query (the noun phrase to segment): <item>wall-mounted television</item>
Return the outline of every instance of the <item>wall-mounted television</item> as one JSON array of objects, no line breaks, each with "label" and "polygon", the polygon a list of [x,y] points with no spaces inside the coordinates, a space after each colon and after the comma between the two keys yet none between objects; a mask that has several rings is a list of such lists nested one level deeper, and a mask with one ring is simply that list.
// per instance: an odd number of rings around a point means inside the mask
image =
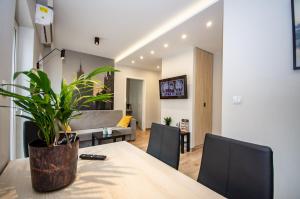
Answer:
[{"label": "wall-mounted television", "polygon": [[185,75],[181,75],[183,76],[179,76],[165,79],[159,80],[160,98],[161,99],[186,99],[187,97],[187,76]]}]

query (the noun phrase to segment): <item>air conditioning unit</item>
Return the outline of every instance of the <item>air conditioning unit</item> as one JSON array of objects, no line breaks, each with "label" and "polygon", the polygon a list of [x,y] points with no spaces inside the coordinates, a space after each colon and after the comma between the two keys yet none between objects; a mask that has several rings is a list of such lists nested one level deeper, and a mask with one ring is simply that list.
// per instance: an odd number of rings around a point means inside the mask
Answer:
[{"label": "air conditioning unit", "polygon": [[39,37],[42,44],[48,45],[50,46],[53,41],[53,9],[47,6],[42,5],[40,4],[36,4],[35,25],[36,24],[37,31],[39,32]]}]

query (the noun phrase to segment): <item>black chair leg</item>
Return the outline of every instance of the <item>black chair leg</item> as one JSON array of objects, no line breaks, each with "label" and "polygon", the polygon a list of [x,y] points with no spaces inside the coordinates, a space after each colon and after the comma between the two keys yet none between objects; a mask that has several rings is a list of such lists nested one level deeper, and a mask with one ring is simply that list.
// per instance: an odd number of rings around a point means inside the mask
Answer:
[{"label": "black chair leg", "polygon": [[180,142],[181,140],[181,153],[184,153],[184,135],[182,134],[179,136],[181,137]]},{"label": "black chair leg", "polygon": [[92,146],[95,146],[95,138],[93,134],[92,135]]},{"label": "black chair leg", "polygon": [[190,134],[191,133],[187,134],[187,152],[190,152]]}]

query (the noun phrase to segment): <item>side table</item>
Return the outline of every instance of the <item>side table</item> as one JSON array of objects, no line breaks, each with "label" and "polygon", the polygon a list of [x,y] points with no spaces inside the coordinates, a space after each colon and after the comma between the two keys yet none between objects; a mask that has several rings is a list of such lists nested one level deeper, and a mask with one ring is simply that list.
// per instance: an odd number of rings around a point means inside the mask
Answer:
[{"label": "side table", "polygon": [[[181,130],[180,135],[181,151],[181,153],[184,153],[184,144],[186,143],[187,145],[187,152],[190,152],[190,132],[186,132],[182,131]],[[187,137],[187,141],[185,142],[185,137]]]}]

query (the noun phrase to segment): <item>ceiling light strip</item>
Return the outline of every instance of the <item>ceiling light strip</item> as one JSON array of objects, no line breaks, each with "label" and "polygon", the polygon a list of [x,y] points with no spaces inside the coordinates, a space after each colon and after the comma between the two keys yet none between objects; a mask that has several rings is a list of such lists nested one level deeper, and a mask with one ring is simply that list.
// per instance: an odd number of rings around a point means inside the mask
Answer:
[{"label": "ceiling light strip", "polygon": [[220,0],[200,0],[182,12],[160,27],[152,32],[148,35],[127,49],[115,58],[115,62],[117,63],[134,52],[151,42],[167,32],[184,22],[197,14],[202,11],[219,1]]}]

